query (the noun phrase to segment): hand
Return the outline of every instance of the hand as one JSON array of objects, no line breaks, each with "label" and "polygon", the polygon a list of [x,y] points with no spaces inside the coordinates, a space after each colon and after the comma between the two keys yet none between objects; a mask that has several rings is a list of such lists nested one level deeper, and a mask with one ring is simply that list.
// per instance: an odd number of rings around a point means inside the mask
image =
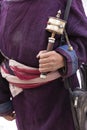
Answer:
[{"label": "hand", "polygon": [[10,121],[14,120],[16,116],[15,112],[13,112],[8,115],[2,117],[4,118],[9,121]]},{"label": "hand", "polygon": [[40,51],[38,55],[37,54],[37,58],[39,58],[39,70],[41,73],[46,72],[55,71],[59,69],[60,68],[64,67],[64,57],[55,51],[48,51],[50,52],[44,51]]}]

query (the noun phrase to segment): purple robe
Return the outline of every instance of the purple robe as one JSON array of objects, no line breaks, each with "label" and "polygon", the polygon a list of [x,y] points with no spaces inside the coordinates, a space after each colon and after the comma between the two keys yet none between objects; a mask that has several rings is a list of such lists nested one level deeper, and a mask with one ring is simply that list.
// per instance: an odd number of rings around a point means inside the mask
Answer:
[{"label": "purple robe", "polygon": [[[63,18],[67,0],[28,0],[12,1],[8,1],[2,0],[1,4],[0,27],[0,48],[3,54],[9,58],[17,61],[28,66],[37,67],[38,69],[39,63],[38,65],[38,60],[36,57],[39,51],[46,49],[47,45],[48,37],[51,34],[45,30],[49,16],[56,16],[57,11],[61,8],[62,14],[61,18]],[[73,123],[71,110],[68,90],[64,89],[64,84],[62,78],[59,78],[49,83],[33,89],[25,89],[18,95],[12,99],[13,106],[15,111],[16,111],[16,119],[18,130],[70,130],[74,130],[74,126]],[[70,41],[74,48],[79,59],[79,66],[82,62],[86,62],[87,56],[86,48],[87,46],[87,19],[84,12],[81,1],[79,0],[73,0],[71,8],[69,17],[66,28],[70,39]],[[8,101],[9,101],[11,95],[9,90],[8,83],[6,80],[1,77],[0,78],[0,104],[2,104]],[[54,45],[54,50],[58,51],[60,37],[56,35],[56,41]],[[76,81],[74,76],[72,76],[73,80],[73,86],[76,86]],[[4,113],[9,113],[10,109]],[[72,71],[70,67],[68,68],[71,72]],[[60,53],[63,55],[62,51]],[[69,56],[68,59],[66,60],[69,60]]]}]

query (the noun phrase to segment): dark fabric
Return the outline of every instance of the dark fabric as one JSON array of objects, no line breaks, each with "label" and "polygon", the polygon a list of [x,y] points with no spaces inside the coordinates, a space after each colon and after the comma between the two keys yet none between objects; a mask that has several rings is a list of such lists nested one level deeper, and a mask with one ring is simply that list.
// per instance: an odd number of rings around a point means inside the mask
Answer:
[{"label": "dark fabric", "polygon": [[[9,90],[8,84],[9,85],[7,81],[3,78],[2,77],[0,73],[0,104],[4,103],[5,101],[9,101],[11,94]],[[3,95],[4,95],[4,96],[3,97]]]},{"label": "dark fabric", "polygon": [[10,101],[0,104],[0,116],[6,115],[12,112],[13,112],[13,107],[11,106],[13,106],[11,101]]},{"label": "dark fabric", "polygon": [[[3,53],[8,57],[20,62],[26,65],[34,67],[38,67],[38,60],[36,57],[39,51],[46,49],[47,45],[48,37],[51,34],[45,30],[47,23],[48,17],[51,16],[56,16],[57,11],[61,8],[62,14],[62,18],[64,17],[63,16],[66,4],[66,0],[27,0],[14,2],[10,1],[4,1],[2,0],[2,3],[0,19],[0,48]],[[14,98],[13,100],[14,108],[16,112],[16,114],[18,130],[70,130],[74,130],[71,111],[68,91],[64,88],[63,80],[64,79],[60,78],[40,87],[33,89],[26,89],[21,93]],[[67,32],[68,32],[71,43],[74,47],[78,56],[79,60],[79,64],[82,62],[86,62],[87,56],[86,50],[87,46],[87,19],[85,16],[83,9],[82,4],[80,0],[76,1],[77,0],[73,0],[72,4],[69,18],[67,24]],[[57,51],[57,49],[59,45],[59,40],[60,36],[56,36],[56,42],[53,49]],[[1,99],[3,103],[4,102],[8,99],[3,98],[7,96],[3,93],[0,97],[0,101]],[[77,86],[76,78],[74,76],[73,79],[73,87]],[[3,89],[2,84],[1,82],[0,84],[0,93],[1,93]],[[4,85],[9,86],[5,82]],[[8,90],[5,91],[8,92]]]},{"label": "dark fabric", "polygon": [[65,83],[66,88],[68,89],[70,94],[71,106],[73,117],[74,124],[75,128],[75,130],[87,130],[87,108],[86,110],[87,106],[87,100],[86,102],[87,98],[87,86],[86,81],[87,83],[86,79],[87,81],[87,71],[86,73],[87,69],[87,65],[86,64],[82,64],[78,71],[79,71],[79,75],[80,85],[79,85],[80,87],[77,86],[72,92],[72,88],[71,90],[72,83],[70,78],[65,79],[64,83]]}]

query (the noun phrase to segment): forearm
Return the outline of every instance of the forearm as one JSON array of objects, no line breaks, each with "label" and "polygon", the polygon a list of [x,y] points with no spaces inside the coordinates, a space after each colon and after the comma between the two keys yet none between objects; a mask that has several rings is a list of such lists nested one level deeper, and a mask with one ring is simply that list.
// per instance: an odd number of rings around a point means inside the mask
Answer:
[{"label": "forearm", "polygon": [[[64,75],[62,76],[67,77],[68,77],[74,74],[81,64],[82,62],[86,63],[87,61],[87,50],[86,52],[87,44],[87,19],[85,15],[84,11],[82,7],[82,3],[78,1],[73,1],[73,3],[71,7],[70,15],[69,16],[69,20],[68,20],[66,25],[66,29],[69,39],[70,43],[72,46],[74,50],[75,51],[70,52],[72,53],[71,55],[69,50],[68,52],[68,47],[69,46],[65,47],[67,45],[67,41],[65,41],[65,43],[59,47],[55,49],[56,51],[57,52],[61,54],[65,59],[65,64],[66,70]],[[76,9],[75,7],[75,3],[77,7]]]}]

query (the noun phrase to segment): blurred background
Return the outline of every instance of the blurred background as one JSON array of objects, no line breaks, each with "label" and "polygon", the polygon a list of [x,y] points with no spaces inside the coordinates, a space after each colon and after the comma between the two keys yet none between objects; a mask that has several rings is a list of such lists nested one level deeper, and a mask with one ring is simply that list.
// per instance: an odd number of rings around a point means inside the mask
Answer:
[{"label": "blurred background", "polygon": [[7,121],[7,120],[1,117],[0,118],[0,130],[17,130],[15,120],[11,121]]},{"label": "blurred background", "polygon": [[[7,121],[7,120],[1,117],[0,118],[0,130],[17,130],[15,120],[11,121]],[[87,15],[87,0],[82,0],[83,6],[85,11],[86,17]]]},{"label": "blurred background", "polygon": [[83,6],[85,11],[86,17],[87,15],[87,0],[82,0]]}]

